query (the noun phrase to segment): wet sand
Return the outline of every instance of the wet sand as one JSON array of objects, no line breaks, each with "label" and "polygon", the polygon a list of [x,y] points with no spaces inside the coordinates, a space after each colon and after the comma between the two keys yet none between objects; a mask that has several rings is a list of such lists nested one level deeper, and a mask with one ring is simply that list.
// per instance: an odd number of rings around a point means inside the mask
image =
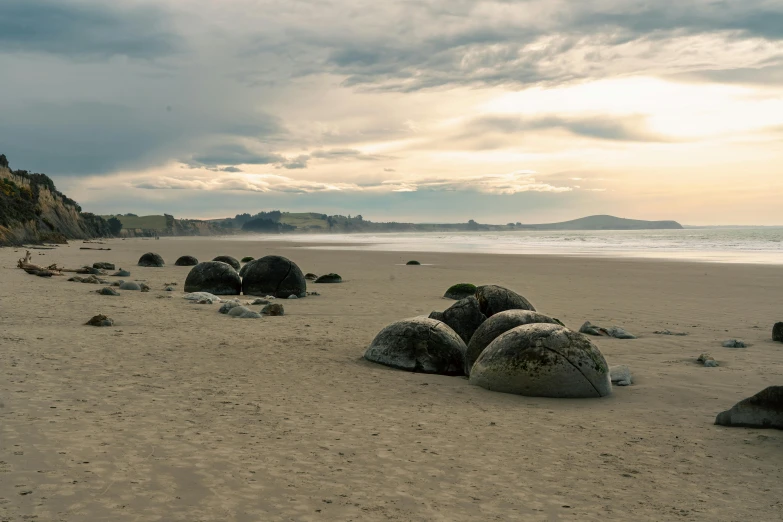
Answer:
[{"label": "wet sand", "polygon": [[[97,295],[97,286],[31,276],[14,267],[25,249],[0,248],[0,520],[90,521],[335,520],[463,521],[477,520],[783,520],[783,432],[713,426],[715,415],[767,386],[783,384],[783,345],[770,341],[773,322],[783,320],[783,271],[777,266],[529,256],[309,250],[299,244],[195,239],[134,240],[32,250],[34,262],[72,267],[97,261],[113,262],[152,287],[151,293],[123,292],[117,297]],[[629,364],[636,384],[615,389],[610,397],[592,400],[542,399],[495,393],[469,385],[465,378],[405,373],[369,363],[360,358],[377,331],[394,320],[445,309],[453,302],[440,298],[446,288],[457,282],[506,285],[527,297],[540,310],[577,329],[585,320],[602,325],[618,325],[639,336],[637,340],[594,339],[610,364]],[[322,295],[283,301],[287,315],[253,320],[234,319],[217,313],[218,305],[197,305],[180,298],[188,267],[174,267],[175,258],[187,253],[206,261],[218,255],[261,257],[272,253],[290,257],[306,272],[341,274],[344,284],[308,286]],[[136,260],[146,251],[160,252],[168,264],[163,269],[137,267]],[[117,321],[112,328],[93,328],[82,324],[99,312]],[[722,366],[706,369],[694,361],[702,352],[710,352]],[[723,349],[721,342],[732,337],[751,343],[747,349]],[[178,282],[173,298],[160,298],[166,282]],[[652,334],[662,328],[690,334],[681,338]],[[80,246],[111,247],[111,251],[78,250]],[[410,258],[428,266],[402,266]]]}]

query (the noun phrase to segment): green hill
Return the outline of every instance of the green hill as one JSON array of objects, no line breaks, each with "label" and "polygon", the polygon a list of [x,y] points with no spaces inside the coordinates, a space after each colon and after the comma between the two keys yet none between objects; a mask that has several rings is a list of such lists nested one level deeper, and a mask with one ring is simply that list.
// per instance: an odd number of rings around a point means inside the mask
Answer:
[{"label": "green hill", "polygon": [[637,220],[622,218],[606,215],[595,215],[583,218],[557,223],[522,225],[518,225],[516,229],[539,230],[634,230],[657,229],[683,229],[682,225],[675,221],[653,221]]}]

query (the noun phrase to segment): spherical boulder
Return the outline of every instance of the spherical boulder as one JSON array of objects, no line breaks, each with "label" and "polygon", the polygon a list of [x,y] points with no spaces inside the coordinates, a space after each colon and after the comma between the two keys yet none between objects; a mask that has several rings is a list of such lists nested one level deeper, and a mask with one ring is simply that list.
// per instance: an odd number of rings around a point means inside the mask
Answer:
[{"label": "spherical boulder", "polygon": [[507,310],[516,309],[535,311],[533,305],[524,297],[506,288],[495,285],[485,285],[477,287],[475,295],[479,302],[480,308],[482,312],[485,316],[490,317],[497,313]]},{"label": "spherical boulder", "polygon": [[212,260],[218,262],[223,262],[230,265],[234,270],[239,271],[241,266],[238,260],[230,256],[217,256]]},{"label": "spherical boulder", "polygon": [[256,260],[254,260],[245,264],[240,268],[239,273],[240,277],[244,278],[247,271],[250,267]]},{"label": "spherical boulder", "polygon": [[255,258],[251,256],[246,256],[241,259],[242,264],[243,263],[247,263],[254,260]]},{"label": "spherical boulder", "polygon": [[176,266],[195,266],[199,263],[198,259],[193,256],[185,255],[178,258],[175,263]]},{"label": "spherical boulder", "polygon": [[455,303],[443,312],[432,312],[429,316],[429,318],[442,321],[458,334],[465,343],[469,343],[475,332],[487,318],[481,313],[477,299],[473,295]]},{"label": "spherical boulder", "polygon": [[318,277],[314,280],[314,283],[342,283],[342,277],[335,273],[330,273],[328,274],[322,275]]},{"label": "spherical boulder", "polygon": [[225,263],[217,261],[210,261],[200,263],[191,269],[186,279],[184,287],[184,292],[206,292],[216,295],[237,295],[241,293],[241,280],[239,274],[229,265]]},{"label": "spherical boulder", "polygon": [[539,323],[563,325],[559,320],[533,311],[516,309],[514,310],[507,310],[496,314],[489,318],[478,327],[467,345],[465,373],[469,376],[472,367],[476,360],[489,344],[502,334],[516,327],[528,324],[535,324]]},{"label": "spherical boulder", "polygon": [[165,263],[163,259],[159,254],[150,252],[145,254],[139,259],[138,264],[139,266],[148,267],[163,267]]},{"label": "spherical boulder", "polygon": [[475,285],[468,283],[460,283],[452,286],[445,292],[444,297],[450,299],[458,300],[463,299],[470,296],[474,296],[476,292],[477,287]]},{"label": "spherical boulder", "polygon": [[287,298],[291,295],[306,295],[306,283],[303,273],[295,263],[282,256],[270,255],[248,263],[242,281],[242,289],[245,295],[265,296],[270,295],[280,298]]},{"label": "spherical boulder", "polygon": [[406,265],[413,266],[417,266],[422,264],[419,261],[415,260],[411,260],[407,262]]},{"label": "spherical boulder", "polygon": [[135,282],[131,281],[126,281],[128,282],[124,282],[119,286],[120,290],[135,291],[141,291],[141,285]]},{"label": "spherical boulder", "polygon": [[555,324],[529,324],[514,328],[497,337],[480,355],[471,369],[470,383],[494,391],[530,396],[561,398],[590,398],[608,396],[611,392],[610,370],[600,350],[584,335]]},{"label": "spherical boulder", "polygon": [[445,324],[439,321],[423,317],[417,317],[392,323],[379,332],[364,354],[364,358],[370,361],[406,371],[451,375],[463,375],[464,355],[466,347],[461,338]]},{"label": "spherical boulder", "polygon": [[779,342],[783,342],[783,322],[777,322],[773,327],[772,337],[773,341]]}]

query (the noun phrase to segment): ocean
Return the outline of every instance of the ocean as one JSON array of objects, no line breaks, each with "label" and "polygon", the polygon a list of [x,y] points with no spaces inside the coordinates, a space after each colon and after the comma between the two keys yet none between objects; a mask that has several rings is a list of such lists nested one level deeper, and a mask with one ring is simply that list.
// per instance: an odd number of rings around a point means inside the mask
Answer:
[{"label": "ocean", "polygon": [[595,231],[531,231],[432,233],[336,234],[301,234],[230,236],[231,240],[266,241],[288,241],[300,243],[316,243],[305,248],[337,250],[360,250],[427,252],[461,252],[499,254],[536,254],[593,257],[622,257],[728,263],[783,264],[783,227],[765,227],[761,228],[694,228],[679,230]]}]

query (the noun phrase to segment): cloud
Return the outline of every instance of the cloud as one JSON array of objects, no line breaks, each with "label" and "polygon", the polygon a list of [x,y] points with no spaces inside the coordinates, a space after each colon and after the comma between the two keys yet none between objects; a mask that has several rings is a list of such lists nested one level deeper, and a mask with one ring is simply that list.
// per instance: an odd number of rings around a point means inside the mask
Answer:
[{"label": "cloud", "polygon": [[186,162],[191,165],[213,167],[221,165],[234,165],[238,164],[257,165],[264,165],[282,163],[286,161],[284,157],[278,154],[269,152],[258,152],[249,150],[247,146],[237,143],[229,143],[210,147],[207,152],[191,156]]},{"label": "cloud", "polygon": [[104,59],[117,55],[143,59],[150,59],[171,54],[181,46],[181,38],[173,30],[169,13],[157,6],[148,5],[120,8],[116,3],[88,3],[76,1],[42,0],[3,0],[0,4],[0,53],[21,52],[44,53],[91,59]]},{"label": "cloud", "polygon": [[435,177],[419,179],[386,180],[376,183],[336,183],[297,179],[285,176],[269,174],[251,174],[247,173],[214,177],[197,174],[186,174],[175,176],[156,176],[150,179],[135,179],[130,182],[131,187],[142,189],[228,191],[314,193],[323,192],[372,193],[414,192],[419,191],[452,192],[476,192],[485,194],[510,195],[525,192],[570,192],[574,187],[566,186],[557,186],[535,180],[535,173],[527,171],[517,171],[505,174],[476,176],[457,179]]}]

